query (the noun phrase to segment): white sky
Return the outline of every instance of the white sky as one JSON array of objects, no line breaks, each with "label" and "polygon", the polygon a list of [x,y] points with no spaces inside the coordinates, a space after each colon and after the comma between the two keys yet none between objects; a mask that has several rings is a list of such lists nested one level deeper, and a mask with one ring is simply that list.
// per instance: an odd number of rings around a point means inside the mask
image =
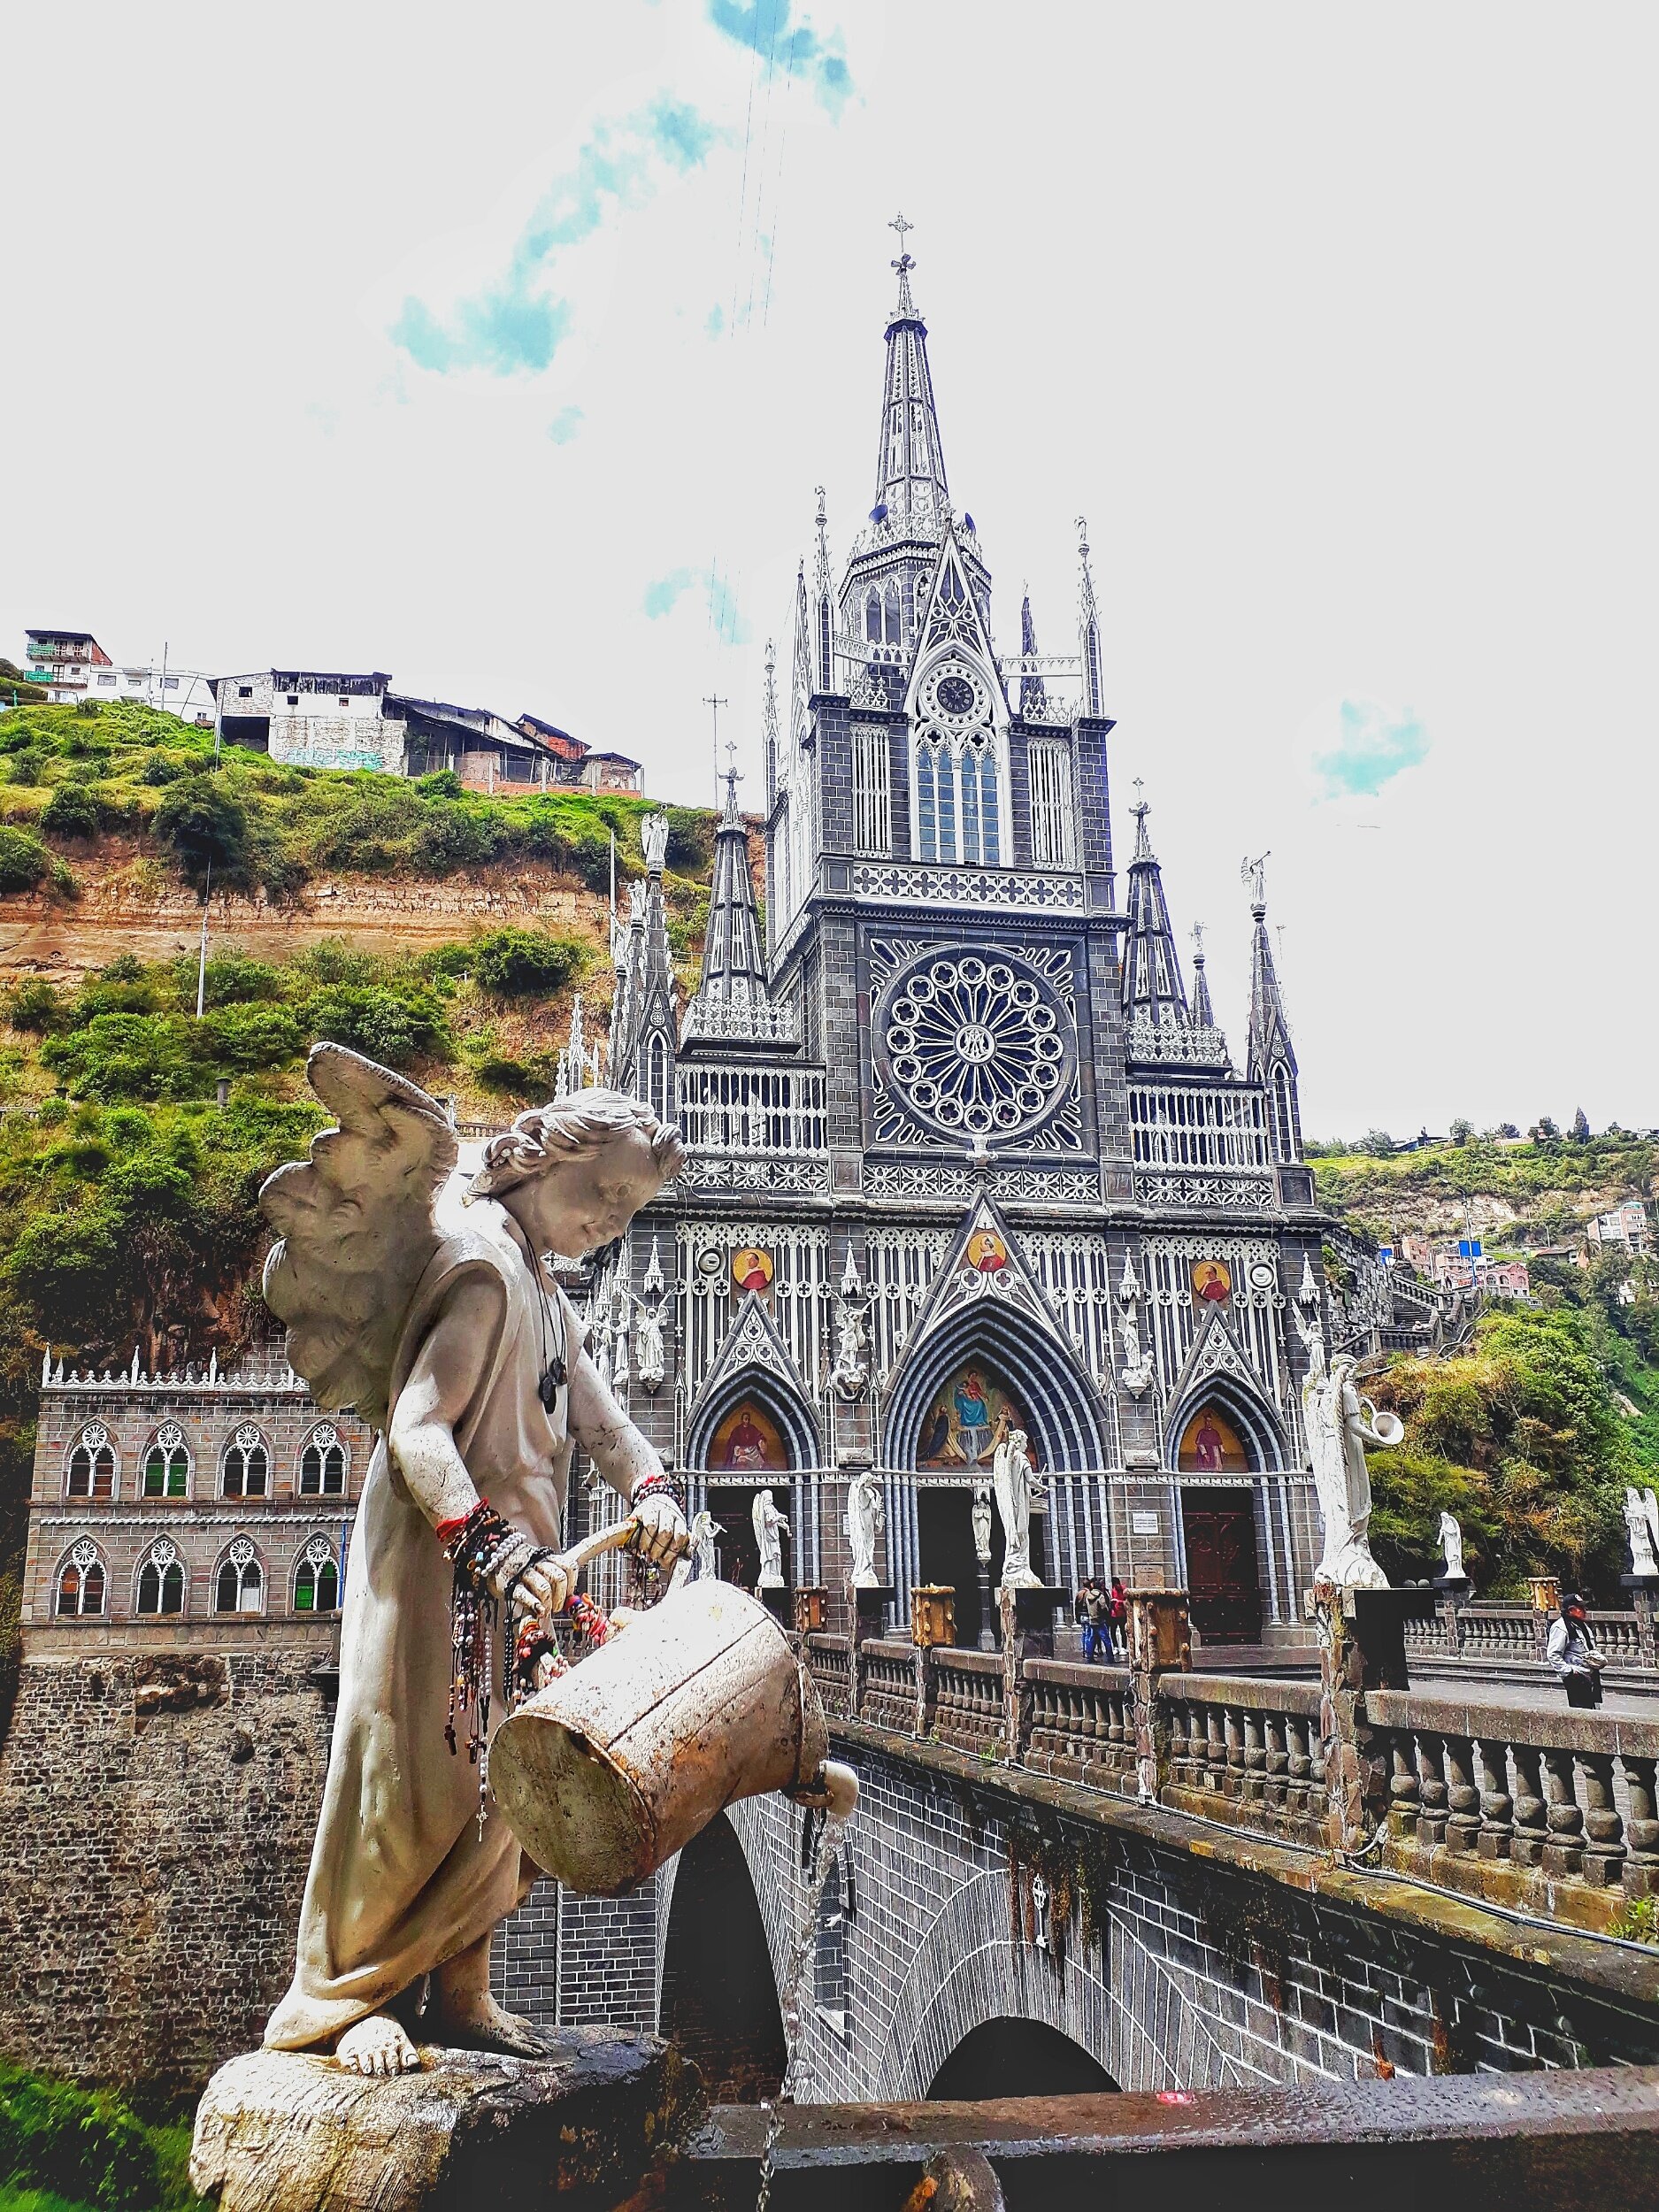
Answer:
[{"label": "white sky", "polygon": [[[111,651],[223,671],[280,663],[390,670],[403,688],[548,716],[644,759],[654,794],[703,799],[711,788],[707,693],[726,695],[757,804],[761,641],[774,631],[786,660],[793,571],[825,483],[837,561],[872,499],[893,212],[910,217],[953,494],[978,521],[1008,650],[1028,579],[1044,649],[1074,649],[1076,514],[1088,515],[1101,601],[1120,857],[1133,777],[1144,777],[1177,926],[1205,919],[1218,1011],[1240,1051],[1248,925],[1238,861],[1265,848],[1310,1134],[1571,1115],[1659,1122],[1659,1055],[1647,986],[1654,785],[1655,65],[1659,17],[1641,7],[1028,4],[810,0],[759,59],[737,35],[756,0],[288,5],[274,13],[159,4],[79,8],[76,42],[53,35],[50,96],[11,99],[0,140],[1,353],[0,652],[38,621],[92,627]],[[409,298],[453,334],[457,303],[499,290],[538,200],[575,176],[597,134],[621,157],[627,186],[519,264],[522,296],[562,301],[565,333],[545,369],[423,368],[391,336]],[[1370,795],[1330,797],[1312,766],[1359,729],[1423,756]],[[684,166],[642,157],[638,118],[671,99],[713,134]],[[695,580],[653,619],[647,592],[687,572]],[[824,86],[822,48],[844,54],[851,95]],[[737,611],[722,639],[711,569]]]}]

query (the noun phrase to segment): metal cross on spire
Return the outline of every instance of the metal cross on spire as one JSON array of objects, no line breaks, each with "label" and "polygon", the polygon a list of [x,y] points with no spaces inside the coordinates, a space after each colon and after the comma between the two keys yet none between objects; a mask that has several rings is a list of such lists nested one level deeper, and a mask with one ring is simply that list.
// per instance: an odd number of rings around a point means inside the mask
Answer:
[{"label": "metal cross on spire", "polygon": [[742,780],[741,773],[735,766],[736,744],[734,740],[728,739],[726,745],[727,764],[725,772],[726,793],[725,818],[728,823],[738,820],[736,786]]},{"label": "metal cross on spire", "polygon": [[900,278],[900,311],[914,311],[909,287],[909,274],[916,265],[905,244],[906,234],[915,227],[901,212],[887,226],[898,234],[901,249],[900,257],[889,264]]}]

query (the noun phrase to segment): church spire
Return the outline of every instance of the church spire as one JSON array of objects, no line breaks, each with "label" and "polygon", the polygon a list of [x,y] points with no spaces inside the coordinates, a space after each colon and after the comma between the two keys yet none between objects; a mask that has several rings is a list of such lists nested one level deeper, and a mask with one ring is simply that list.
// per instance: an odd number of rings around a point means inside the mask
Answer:
[{"label": "church spire", "polygon": [[902,253],[892,264],[899,280],[898,300],[887,323],[887,359],[882,424],[872,519],[888,524],[898,535],[933,536],[949,506],[949,493],[926,347],[926,328],[910,295],[910,274],[916,264],[904,247],[905,234],[913,227],[901,213],[891,226],[899,234]]},{"label": "church spire", "polygon": [[1204,924],[1200,920],[1193,925],[1194,953],[1194,979],[1191,1013],[1194,1028],[1212,1028],[1216,1026],[1206,969],[1206,956],[1203,947]]},{"label": "church spire", "polygon": [[[1045,685],[1041,674],[1021,673],[1019,704],[1022,718],[1041,713],[1046,703]],[[1035,659],[1037,646],[1028,585],[1024,591],[1021,611],[1021,657],[1025,660]]]},{"label": "church spire", "polygon": [[769,814],[776,798],[778,787],[780,732],[776,678],[776,649],[773,639],[768,638],[764,651],[764,677],[763,700],[763,716],[766,798]]},{"label": "church spire", "polygon": [[1264,874],[1267,854],[1244,863],[1241,873],[1250,888],[1253,925],[1251,999],[1247,1077],[1265,1087],[1276,1159],[1288,1164],[1302,1158],[1297,1067],[1266,922]]},{"label": "church spire", "polygon": [[826,507],[825,488],[821,485],[816,488],[817,504],[815,524],[817,550],[814,611],[814,689],[826,695],[834,692],[833,647],[834,613],[829,557]]},{"label": "church spire", "polygon": [[1090,563],[1090,551],[1086,518],[1077,517],[1079,542],[1080,580],[1079,599],[1079,647],[1083,681],[1083,710],[1086,716],[1096,718],[1103,714],[1098,615]]},{"label": "church spire", "polygon": [[741,1042],[776,1041],[761,947],[757,909],[749,865],[748,828],[738,809],[735,746],[729,746],[725,806],[716,833],[713,876],[700,983],[687,1009],[681,1041],[687,1047],[697,1039]]},{"label": "church spire", "polygon": [[1127,895],[1127,928],[1123,979],[1123,1009],[1130,1021],[1156,1030],[1187,1026],[1188,1018],[1187,1000],[1157,862],[1152,851],[1147,825],[1150,807],[1139,796],[1132,810],[1137,820],[1136,845],[1130,869]]}]

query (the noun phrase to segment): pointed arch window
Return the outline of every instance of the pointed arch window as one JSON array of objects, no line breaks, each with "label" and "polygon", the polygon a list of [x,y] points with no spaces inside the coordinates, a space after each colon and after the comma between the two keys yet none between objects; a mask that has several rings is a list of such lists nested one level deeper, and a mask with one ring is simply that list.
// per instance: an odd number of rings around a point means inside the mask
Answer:
[{"label": "pointed arch window", "polygon": [[891,851],[890,768],[888,735],[885,726],[855,722],[852,731],[853,818],[855,850],[864,855],[884,856]]},{"label": "pointed arch window", "polygon": [[103,1617],[106,1610],[107,1572],[96,1547],[86,1539],[77,1543],[60,1568],[57,1580],[53,1610],[57,1618]]},{"label": "pointed arch window", "polygon": [[902,642],[902,608],[899,589],[896,581],[888,581],[883,595],[885,630],[885,642],[896,645]]},{"label": "pointed arch window", "polygon": [[66,1494],[72,1498],[113,1499],[116,1487],[116,1457],[107,1427],[98,1421],[86,1424],[68,1455],[65,1475]]},{"label": "pointed arch window", "polygon": [[216,1579],[215,1611],[220,1614],[260,1614],[265,1607],[265,1576],[256,1548],[250,1539],[242,1536],[234,1541],[220,1563]]},{"label": "pointed arch window", "polygon": [[938,833],[936,787],[939,748],[925,742],[918,746],[916,767],[918,857],[926,862],[940,859]]},{"label": "pointed arch window", "polygon": [[1028,752],[1031,792],[1033,860],[1035,866],[1067,869],[1076,866],[1076,853],[1071,749],[1065,740],[1038,739],[1032,741]]},{"label": "pointed arch window", "polygon": [[1276,1156],[1279,1163],[1291,1164],[1296,1160],[1294,1103],[1289,1071],[1282,1061],[1274,1067],[1272,1085],[1274,1132]]},{"label": "pointed arch window", "polygon": [[865,634],[868,641],[881,642],[883,632],[883,605],[881,593],[872,586],[865,600]]},{"label": "pointed arch window", "polygon": [[240,1427],[224,1453],[222,1494],[226,1498],[252,1498],[266,1496],[269,1493],[270,1452],[260,1430],[251,1424]]},{"label": "pointed arch window", "polygon": [[672,1118],[670,1101],[671,1078],[668,1047],[665,1040],[660,1034],[650,1041],[648,1059],[649,1102],[658,1121],[667,1124]]},{"label": "pointed arch window", "polygon": [[343,1495],[346,1487],[347,1454],[335,1426],[324,1422],[313,1429],[302,1451],[300,1467],[300,1494],[304,1495]]},{"label": "pointed arch window", "polygon": [[997,757],[994,741],[987,732],[976,732],[965,737],[933,735],[918,741],[915,756],[918,857],[922,860],[995,866],[1001,864],[1000,802]]},{"label": "pointed arch window", "polygon": [[294,1609],[296,1614],[331,1613],[340,1609],[340,1572],[334,1546],[326,1535],[313,1535],[305,1547],[295,1571]]},{"label": "pointed arch window", "polygon": [[182,1499],[188,1495],[192,1463],[181,1425],[176,1422],[166,1422],[158,1428],[145,1457],[142,1491],[145,1498]]},{"label": "pointed arch window", "polygon": [[135,1609],[140,1617],[179,1617],[184,1612],[185,1589],[184,1568],[175,1544],[165,1538],[157,1540],[140,1567],[137,1579]]}]

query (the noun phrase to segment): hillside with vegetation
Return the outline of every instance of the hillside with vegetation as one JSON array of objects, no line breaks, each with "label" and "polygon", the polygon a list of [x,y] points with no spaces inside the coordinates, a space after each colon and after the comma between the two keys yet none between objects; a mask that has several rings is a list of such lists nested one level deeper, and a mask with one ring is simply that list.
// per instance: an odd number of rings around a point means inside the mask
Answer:
[{"label": "hillside with vegetation", "polygon": [[1446,1359],[1395,1359],[1366,1389],[1405,1421],[1404,1445],[1373,1457],[1378,1553],[1395,1575],[1421,1575],[1434,1568],[1439,1512],[1449,1509],[1463,1523],[1472,1576],[1483,1594],[1518,1594],[1531,1572],[1563,1573],[1607,1603],[1619,1602],[1618,1574],[1629,1564],[1620,1508],[1626,1483],[1659,1486],[1659,1265],[1614,1249],[1585,1247],[1586,1223],[1628,1198],[1653,1202],[1659,1143],[1617,1129],[1593,1136],[1580,1118],[1565,1133],[1545,1119],[1525,1140],[1513,1129],[1478,1135],[1463,1124],[1447,1143],[1397,1153],[1379,1133],[1361,1146],[1310,1145],[1320,1200],[1360,1232],[1399,1248],[1406,1237],[1480,1237],[1489,1256],[1524,1258],[1531,1273],[1533,1304],[1493,1307],[1476,1322],[1473,1348]]},{"label": "hillside with vegetation", "polygon": [[[232,1356],[265,1325],[254,1286],[264,1234],[257,1188],[324,1121],[303,1079],[305,1050],[319,1037],[350,1045],[453,1100],[462,1122],[501,1118],[551,1093],[575,994],[586,988],[588,1037],[602,1036],[610,995],[607,905],[613,841],[620,889],[642,872],[639,830],[649,801],[563,791],[486,798],[446,774],[419,780],[287,768],[232,748],[216,762],[211,734],[137,703],[26,707],[0,715],[0,1677],[12,1636],[41,1360],[47,1348],[103,1368],[140,1356],[150,1369]],[[712,817],[672,808],[665,901],[682,973],[695,973],[712,856]],[[196,928],[211,874],[207,965],[199,969]]]}]

